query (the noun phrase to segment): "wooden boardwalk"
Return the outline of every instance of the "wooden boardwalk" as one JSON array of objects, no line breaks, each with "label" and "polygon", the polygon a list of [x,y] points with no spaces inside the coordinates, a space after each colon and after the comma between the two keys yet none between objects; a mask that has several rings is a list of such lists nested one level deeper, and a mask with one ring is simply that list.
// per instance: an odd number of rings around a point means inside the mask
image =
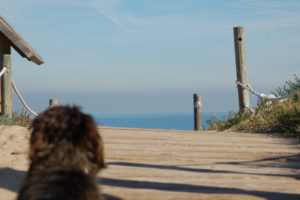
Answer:
[{"label": "wooden boardwalk", "polygon": [[[109,128],[102,127],[100,130],[105,143],[105,152],[108,168],[99,173],[99,185],[107,200],[115,200],[119,199],[130,200],[257,200],[300,200],[300,145],[290,140],[259,134],[252,134],[224,132],[201,132],[145,130]],[[14,200],[28,168],[28,144],[29,134],[28,130],[22,127],[0,126],[0,200]]]},{"label": "wooden boardwalk", "polygon": [[291,140],[268,136],[269,135],[222,132],[193,132],[128,129],[107,128],[103,127],[101,133],[105,142],[105,151],[108,168],[100,172],[102,191],[108,199],[149,200],[174,200],[199,200],[203,199],[220,200],[241,200],[245,199],[250,200],[266,199],[271,200],[279,200],[300,199],[300,146]]}]

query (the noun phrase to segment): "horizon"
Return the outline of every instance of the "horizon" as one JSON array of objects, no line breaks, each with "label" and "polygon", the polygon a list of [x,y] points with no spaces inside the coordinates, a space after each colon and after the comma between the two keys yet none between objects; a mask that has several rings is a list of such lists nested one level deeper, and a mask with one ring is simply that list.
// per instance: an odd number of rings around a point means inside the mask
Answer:
[{"label": "horizon", "polygon": [[[55,98],[62,104],[75,104],[81,106],[85,111],[122,112],[147,112],[151,111],[180,112],[193,112],[193,93],[200,93],[203,98],[203,112],[226,112],[238,109],[233,34],[233,27],[240,26],[245,27],[245,38],[248,78],[252,87],[259,92],[268,94],[276,88],[284,85],[285,81],[292,80],[294,74],[299,75],[300,29],[300,3],[295,0],[272,0],[265,2],[257,0],[232,0],[228,1],[216,0],[190,0],[186,1],[172,0],[161,1],[113,0],[43,0],[29,0],[25,2],[13,0],[0,0],[0,13],[16,30],[45,60],[45,64],[37,66],[21,57],[12,50],[13,79],[28,105],[38,113],[47,107],[50,98]],[[22,109],[19,101],[14,97],[14,110]],[[252,107],[256,104],[256,98],[250,95]]]}]

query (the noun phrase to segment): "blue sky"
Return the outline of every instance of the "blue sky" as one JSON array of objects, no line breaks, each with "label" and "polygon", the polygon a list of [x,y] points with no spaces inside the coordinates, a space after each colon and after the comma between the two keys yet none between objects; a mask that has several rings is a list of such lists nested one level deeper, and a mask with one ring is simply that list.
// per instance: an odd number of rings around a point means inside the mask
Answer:
[{"label": "blue sky", "polygon": [[[13,51],[13,74],[16,85],[30,106],[39,112],[47,106],[49,98],[57,98],[60,103],[79,104],[88,112],[99,111],[192,111],[192,93],[202,93],[203,105],[205,111],[229,111],[238,109],[237,93],[235,83],[236,78],[233,36],[233,26],[245,26],[245,31],[248,77],[253,88],[263,93],[268,93],[288,80],[293,79],[293,73],[299,76],[300,28],[300,0],[294,0],[174,0],[7,0],[0,0],[0,12],[14,27],[40,54],[45,59],[45,64],[38,66],[22,58]],[[15,108],[19,107],[16,99]]]}]

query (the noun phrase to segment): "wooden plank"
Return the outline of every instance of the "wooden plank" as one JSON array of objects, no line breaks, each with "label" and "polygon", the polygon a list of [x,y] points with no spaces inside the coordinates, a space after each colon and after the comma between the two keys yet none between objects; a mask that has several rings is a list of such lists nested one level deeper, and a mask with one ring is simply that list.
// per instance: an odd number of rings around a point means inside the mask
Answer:
[{"label": "wooden plank", "polygon": [[[237,81],[238,81],[244,85],[248,85],[247,74],[246,60],[245,51],[245,47],[244,28],[242,27],[234,27],[234,41],[235,47],[236,65]],[[241,112],[245,112],[249,107],[250,103],[248,90],[245,89],[240,86],[238,86],[239,105],[240,111]]]},{"label": "wooden plank", "polygon": [[1,106],[2,110],[1,115],[6,116],[10,118],[12,117],[12,80],[11,55],[7,54],[3,54],[5,55],[0,55],[0,68],[6,67],[6,71],[5,72],[1,78]]},{"label": "wooden plank", "polygon": [[44,63],[43,59],[25,40],[21,35],[17,33],[13,27],[1,16],[0,17],[0,31],[11,43],[11,44],[16,51],[22,56],[27,58],[29,61],[33,61],[35,63],[39,65]]}]

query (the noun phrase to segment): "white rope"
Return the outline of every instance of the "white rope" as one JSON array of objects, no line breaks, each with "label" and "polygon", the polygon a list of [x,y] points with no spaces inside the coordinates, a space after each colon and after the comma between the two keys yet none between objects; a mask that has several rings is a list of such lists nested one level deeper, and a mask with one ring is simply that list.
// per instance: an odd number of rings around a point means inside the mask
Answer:
[{"label": "white rope", "polygon": [[15,85],[12,79],[12,86],[14,90],[19,98],[21,102],[28,111],[35,116],[38,116],[38,114],[31,109],[26,103],[20,94]]},{"label": "white rope", "polygon": [[215,113],[213,113],[213,116],[217,119],[223,122],[223,121],[227,121],[224,119],[223,119],[220,117]]},{"label": "white rope", "polygon": [[238,81],[235,82],[243,88],[243,89],[247,89],[249,91],[253,94],[259,97],[259,98],[266,99],[272,101],[276,101],[277,99],[277,101],[285,99],[290,97],[294,95],[298,92],[300,91],[300,89],[298,89],[292,93],[284,96],[278,97],[276,97],[272,94],[267,95],[262,93],[259,93],[253,90],[253,89],[249,84],[245,86],[246,85],[244,85]]},{"label": "white rope", "polygon": [[200,101],[197,101],[195,104],[195,109],[201,109],[202,107],[202,105]]},{"label": "white rope", "polygon": [[3,68],[0,73],[0,77],[5,73],[6,69],[6,67],[3,67]]}]

